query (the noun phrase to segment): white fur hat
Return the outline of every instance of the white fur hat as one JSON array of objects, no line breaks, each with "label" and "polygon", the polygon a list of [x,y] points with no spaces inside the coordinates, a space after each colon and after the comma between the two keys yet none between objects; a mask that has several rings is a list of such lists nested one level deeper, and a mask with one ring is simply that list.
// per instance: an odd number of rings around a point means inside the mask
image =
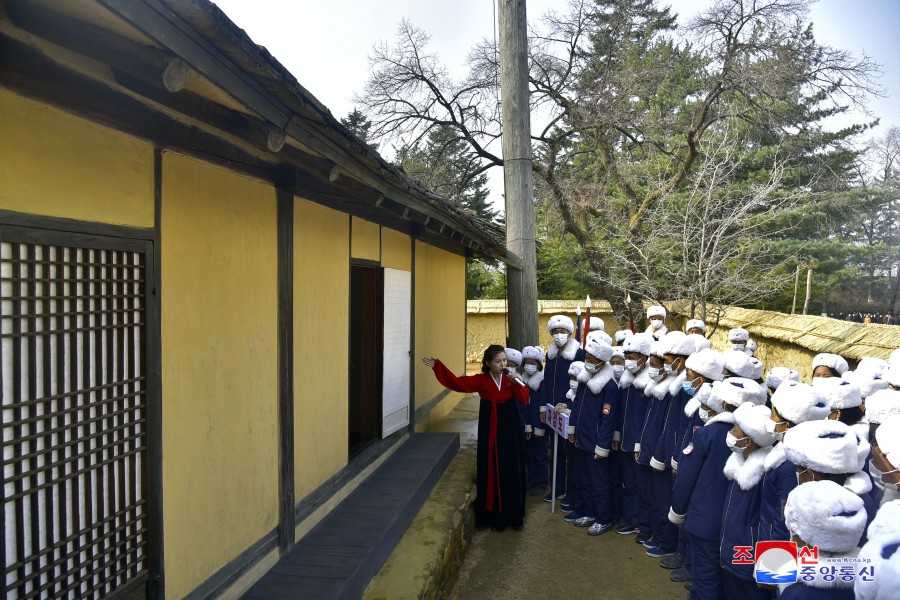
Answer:
[{"label": "white fur hat", "polygon": [[711,348],[711,341],[702,335],[698,334],[688,334],[688,339],[692,340],[694,344],[694,352],[698,351]]},{"label": "white fur hat", "polygon": [[837,474],[853,474],[863,469],[869,450],[869,444],[857,435],[851,427],[839,421],[825,419],[805,422],[790,428],[784,435],[783,445],[786,456],[793,463],[822,473]]},{"label": "white fur hat", "polygon": [[892,364],[889,368],[886,374],[886,378],[888,383],[896,388],[900,388],[900,364]]},{"label": "white fur hat", "polygon": [[825,480],[810,482],[796,487],[789,493],[784,509],[785,523],[790,530],[808,544],[817,546],[821,550],[829,552],[848,552],[857,546],[866,526],[867,515],[863,501],[859,496],[832,481]]},{"label": "white fur hat", "polygon": [[522,359],[531,359],[536,360],[541,363],[544,361],[544,353],[543,349],[539,346],[525,346],[522,351]]},{"label": "white fur hat", "polygon": [[628,337],[622,342],[622,346],[625,352],[635,352],[648,357],[651,353],[651,345],[653,341],[652,336],[642,333],[637,333]]},{"label": "white fur hat", "polygon": [[585,351],[594,357],[604,362],[608,362],[613,353],[613,349],[611,345],[604,341],[595,337],[589,337]]},{"label": "white fur hat", "polygon": [[814,372],[816,368],[820,366],[824,366],[828,367],[834,371],[839,375],[841,375],[848,370],[849,366],[846,360],[842,357],[836,354],[824,353],[820,353],[815,356],[812,363],[812,369]]},{"label": "white fur hat", "polygon": [[856,577],[854,583],[854,592],[856,600],[897,600],[900,595],[897,582],[900,581],[900,538],[900,523],[895,522],[890,533],[874,537],[870,536],[867,542],[859,552],[858,557],[861,562],[860,567],[871,567],[872,577]]},{"label": "white fur hat", "polygon": [[757,341],[751,339],[747,341],[746,350],[749,354],[754,355],[758,348]]},{"label": "white fur hat", "polygon": [[571,335],[575,330],[574,324],[571,318],[565,315],[553,315],[548,322],[548,331],[552,332],[554,329],[561,328],[566,329]]},{"label": "white fur hat", "polygon": [[521,365],[523,356],[521,352],[515,349],[506,347],[504,351],[508,362],[513,362],[517,364],[517,365]]},{"label": "white fur hat", "polygon": [[587,340],[596,339],[601,340],[610,345],[612,345],[612,339],[605,331],[601,330],[597,330],[587,333]]},{"label": "white fur hat", "polygon": [[[765,429],[765,422],[770,419],[770,411],[767,407],[747,402],[739,406],[733,413],[734,418],[736,423],[747,436],[760,447],[767,447],[772,446],[777,439]],[[721,383],[728,383],[728,379]]]},{"label": "white fur hat", "polygon": [[867,535],[869,539],[895,533],[900,533],[900,500],[894,500],[885,503],[880,506],[875,517],[868,526]]},{"label": "white fur hat", "polygon": [[749,338],[749,331],[743,328],[734,328],[728,331],[728,341],[735,343],[742,342],[746,343]]},{"label": "white fur hat", "polygon": [[571,377],[577,377],[581,373],[584,368],[584,361],[573,361],[570,365],[568,371],[568,375]]},{"label": "white fur hat", "polygon": [[900,366],[900,348],[893,350],[888,360],[889,366]]},{"label": "white fur hat", "polygon": [[669,331],[660,342],[663,348],[664,353],[676,355],[687,356],[696,351],[695,341],[691,339],[685,334],[679,331]]},{"label": "white fur hat", "polygon": [[863,399],[868,398],[869,396],[882,389],[886,389],[888,384],[887,375],[887,370],[880,372],[876,370],[858,370],[845,372],[841,377],[845,380],[856,384],[859,388]]},{"label": "white fur hat", "polygon": [[749,379],[734,377],[730,377],[713,384],[713,392],[727,404],[734,407],[738,407],[746,403],[757,405],[760,401],[759,386],[756,382]]},{"label": "white fur hat", "polygon": [[900,415],[896,415],[884,420],[875,431],[875,440],[881,451],[893,466],[900,468]]},{"label": "white fur hat", "polygon": [[611,356],[617,356],[624,359],[624,349],[620,346],[614,346],[612,350],[613,350]]},{"label": "white fur hat", "polygon": [[650,355],[658,357],[664,360],[665,349],[665,345],[662,339],[658,341],[654,340],[651,344],[651,350]]},{"label": "white fur hat", "polygon": [[754,370],[753,366],[750,362],[751,357],[741,351],[731,350],[727,350],[722,353],[724,361],[724,368],[735,376],[749,379],[753,379],[752,375]]},{"label": "white fur hat", "polygon": [[859,373],[863,372],[868,373],[878,373],[883,375],[889,368],[889,363],[883,359],[867,356],[860,359],[854,372]]},{"label": "white fur hat", "polygon": [[831,413],[831,409],[826,399],[809,385],[790,380],[786,380],[780,384],[771,397],[772,406],[786,419],[796,425],[804,422],[825,419]]},{"label": "white fur hat", "polygon": [[859,386],[845,379],[832,377],[828,378],[820,378],[813,378],[813,387],[825,397],[832,409],[843,409],[853,407],[857,407],[861,404],[862,398]]},{"label": "white fur hat", "polygon": [[615,332],[614,336],[617,343],[620,344],[628,337],[634,334],[631,330],[627,329],[622,329],[624,330],[619,330]]},{"label": "white fur hat", "polygon": [[722,385],[722,381],[713,381],[712,384],[704,383],[696,393],[694,397],[702,404],[713,410],[717,413],[723,413],[725,406],[724,398],[720,394],[723,390],[716,388]]},{"label": "white fur hat", "polygon": [[[589,331],[605,331],[605,323],[600,317],[592,316],[590,318],[590,324]],[[582,331],[585,326],[584,319],[582,319]]]},{"label": "white fur hat", "polygon": [[689,319],[685,325],[685,332],[693,328],[699,328],[704,334],[706,331],[706,326],[703,320],[697,319]]},{"label": "white fur hat", "polygon": [[763,374],[764,366],[761,360],[754,356],[749,356],[749,379],[757,380],[761,380]]},{"label": "white fur hat", "polygon": [[662,306],[657,305],[653,305],[647,308],[647,318],[659,317],[665,319],[667,314],[666,309]]},{"label": "white fur hat", "polygon": [[720,353],[711,349],[703,349],[692,354],[686,359],[685,364],[687,368],[702,376],[708,381],[720,381],[723,379],[724,359]]},{"label": "white fur hat", "polygon": [[866,410],[865,408],[866,419],[869,423],[882,424],[889,418],[896,415],[900,415],[900,390],[885,389],[875,392],[866,399]]},{"label": "white fur hat", "polygon": [[777,388],[783,381],[790,380],[799,382],[800,378],[797,371],[784,367],[774,367],[769,372],[766,378],[766,385],[773,390]]}]

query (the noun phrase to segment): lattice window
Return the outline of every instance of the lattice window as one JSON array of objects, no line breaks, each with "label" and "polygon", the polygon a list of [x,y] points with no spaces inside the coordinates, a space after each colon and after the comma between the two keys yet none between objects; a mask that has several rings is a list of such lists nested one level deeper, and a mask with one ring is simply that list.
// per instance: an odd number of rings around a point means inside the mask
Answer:
[{"label": "lattice window", "polygon": [[101,598],[147,579],[147,542],[145,318],[145,253],[104,247],[90,248],[8,241],[16,236],[3,235],[0,251],[0,303],[2,351],[2,420],[5,593],[6,598]]}]

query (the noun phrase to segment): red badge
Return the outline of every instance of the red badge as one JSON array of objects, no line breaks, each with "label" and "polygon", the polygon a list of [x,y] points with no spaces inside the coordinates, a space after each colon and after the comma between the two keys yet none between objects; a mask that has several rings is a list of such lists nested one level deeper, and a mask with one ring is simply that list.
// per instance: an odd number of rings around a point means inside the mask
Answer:
[{"label": "red badge", "polygon": [[605,403],[603,404],[602,413],[605,415],[609,415],[611,411],[611,407],[609,403]]}]

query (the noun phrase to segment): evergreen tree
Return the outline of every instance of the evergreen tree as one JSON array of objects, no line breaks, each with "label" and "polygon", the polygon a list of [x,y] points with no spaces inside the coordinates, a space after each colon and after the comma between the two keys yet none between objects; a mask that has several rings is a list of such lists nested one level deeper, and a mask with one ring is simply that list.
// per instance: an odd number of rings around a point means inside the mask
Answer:
[{"label": "evergreen tree", "polygon": [[354,108],[346,117],[340,119],[340,123],[352,133],[356,135],[360,140],[367,144],[373,149],[377,150],[379,144],[373,143],[370,139],[370,130],[372,126],[372,122],[358,108]]}]

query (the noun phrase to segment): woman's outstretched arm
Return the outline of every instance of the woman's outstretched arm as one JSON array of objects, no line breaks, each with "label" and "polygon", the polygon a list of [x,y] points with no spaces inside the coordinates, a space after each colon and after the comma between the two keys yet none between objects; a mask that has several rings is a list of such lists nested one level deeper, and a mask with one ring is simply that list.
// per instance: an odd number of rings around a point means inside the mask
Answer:
[{"label": "woman's outstretched arm", "polygon": [[436,377],[441,384],[451,390],[459,392],[470,393],[478,393],[480,377],[474,376],[468,376],[458,377],[449,370],[440,360],[433,357],[424,357],[422,360],[425,365],[433,369]]}]

